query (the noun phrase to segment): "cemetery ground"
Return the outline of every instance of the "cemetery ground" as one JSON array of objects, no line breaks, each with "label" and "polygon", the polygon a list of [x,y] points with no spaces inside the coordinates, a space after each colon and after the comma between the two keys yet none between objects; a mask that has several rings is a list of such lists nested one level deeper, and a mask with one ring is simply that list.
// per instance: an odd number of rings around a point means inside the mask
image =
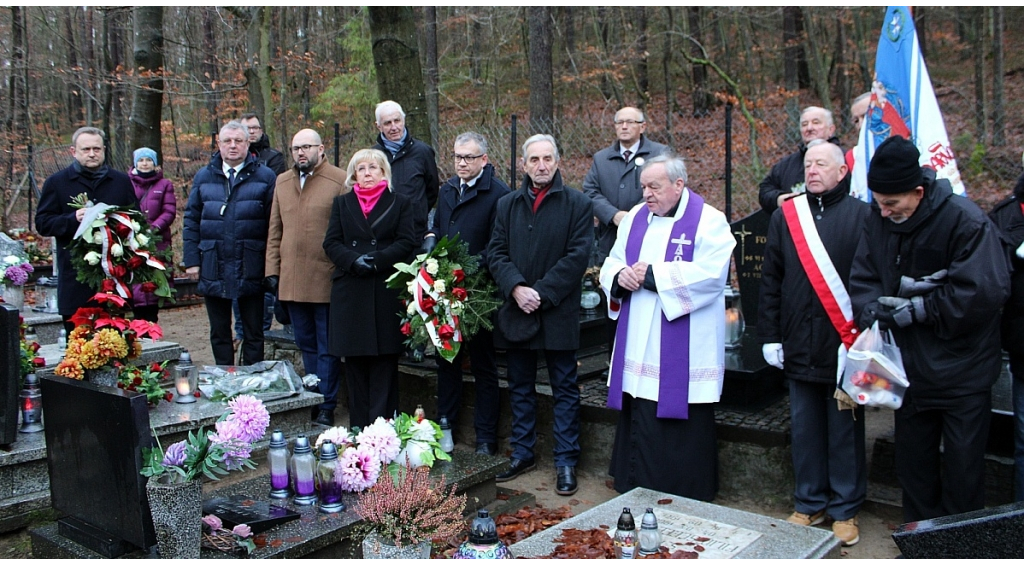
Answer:
[{"label": "cemetery ground", "polygon": [[[583,469],[579,474],[579,490],[572,498],[555,495],[554,471],[549,460],[538,460],[537,469],[501,486],[534,495],[537,505],[550,509],[566,506],[576,515],[615,497],[616,493],[610,486],[610,478],[603,469]],[[207,316],[203,305],[192,305],[160,311],[160,323],[164,330],[165,340],[177,343],[190,351],[196,364],[212,364],[213,358],[209,344]],[[900,553],[891,538],[892,530],[901,523],[899,510],[880,507],[873,504],[860,512],[860,542],[855,546],[842,548],[843,558],[894,558]],[[716,504],[785,520],[792,510],[790,499],[766,499],[756,491],[734,496],[719,496],[714,500]],[[27,528],[0,535],[0,558],[31,558],[31,547],[27,530],[45,523],[55,517],[49,512],[40,512],[36,521]],[[892,411],[878,410],[867,413],[867,439],[870,446],[876,437],[892,428]],[[253,472],[235,472],[217,484],[204,484],[204,490],[253,477]],[[337,425],[347,425],[347,414],[342,406],[337,412]],[[257,460],[260,464],[254,472],[263,474],[269,470],[264,460]],[[472,448],[459,443],[455,448]],[[507,452],[501,452],[499,456],[507,456]],[[827,522],[822,527],[829,531]],[[636,513],[643,508],[633,508]],[[869,458],[872,449],[867,448]]]}]

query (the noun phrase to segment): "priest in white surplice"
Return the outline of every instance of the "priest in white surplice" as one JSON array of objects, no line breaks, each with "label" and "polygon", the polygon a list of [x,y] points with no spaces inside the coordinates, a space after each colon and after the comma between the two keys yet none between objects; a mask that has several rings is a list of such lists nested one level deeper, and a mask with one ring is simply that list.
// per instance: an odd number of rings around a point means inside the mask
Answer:
[{"label": "priest in white surplice", "polygon": [[638,486],[710,502],[717,494],[717,454],[713,405],[720,398],[724,376],[724,291],[735,241],[724,214],[706,204],[700,196],[686,188],[686,168],[681,157],[663,155],[647,161],[640,176],[645,202],[633,208],[620,224],[616,242],[601,269],[600,281],[609,298],[609,316],[619,320],[609,375],[609,407],[621,409],[609,472],[615,479],[615,490],[622,493]]}]

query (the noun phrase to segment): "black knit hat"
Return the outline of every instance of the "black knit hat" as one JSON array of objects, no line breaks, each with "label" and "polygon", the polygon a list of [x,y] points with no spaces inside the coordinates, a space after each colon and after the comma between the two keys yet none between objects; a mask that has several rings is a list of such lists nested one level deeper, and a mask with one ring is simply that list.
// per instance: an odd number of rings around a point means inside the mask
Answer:
[{"label": "black knit hat", "polygon": [[923,177],[919,163],[920,153],[912,142],[898,135],[892,135],[878,146],[870,163],[867,179],[867,184],[871,191],[883,194],[900,194],[910,191],[923,184]]}]

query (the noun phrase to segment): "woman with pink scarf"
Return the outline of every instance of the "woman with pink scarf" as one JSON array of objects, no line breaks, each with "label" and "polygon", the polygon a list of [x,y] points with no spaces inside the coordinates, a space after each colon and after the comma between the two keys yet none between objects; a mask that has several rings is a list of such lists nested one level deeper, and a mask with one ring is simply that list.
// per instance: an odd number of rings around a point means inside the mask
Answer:
[{"label": "woman with pink scarf", "polygon": [[411,261],[417,246],[413,202],[392,190],[390,165],[384,153],[373,148],[357,151],[349,162],[347,183],[353,190],[335,198],[323,248],[333,263],[329,340],[332,354],[344,357],[351,427],[366,427],[379,417],[393,417],[398,408],[398,359],[404,348],[399,321],[403,306],[399,291],[387,288],[385,280],[395,272],[394,263]]}]

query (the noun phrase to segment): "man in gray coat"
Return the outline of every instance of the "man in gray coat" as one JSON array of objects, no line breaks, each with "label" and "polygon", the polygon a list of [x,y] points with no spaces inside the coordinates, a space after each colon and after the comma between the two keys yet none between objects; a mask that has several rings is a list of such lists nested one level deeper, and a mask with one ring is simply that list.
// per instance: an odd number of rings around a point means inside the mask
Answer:
[{"label": "man in gray coat", "polygon": [[635,107],[624,107],[615,114],[614,122],[617,141],[611,146],[594,153],[593,163],[583,183],[583,191],[593,202],[594,214],[598,221],[597,230],[598,248],[601,260],[607,257],[616,239],[617,228],[619,223],[629,210],[642,201],[643,197],[639,181],[639,167],[647,160],[663,153],[668,147],[652,141],[644,136],[646,125],[644,114]]}]

